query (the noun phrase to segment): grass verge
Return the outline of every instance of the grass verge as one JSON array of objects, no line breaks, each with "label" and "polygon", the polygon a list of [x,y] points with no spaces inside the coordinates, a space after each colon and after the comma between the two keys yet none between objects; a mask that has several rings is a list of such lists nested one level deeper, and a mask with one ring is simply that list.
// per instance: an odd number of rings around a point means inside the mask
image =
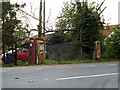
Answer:
[{"label": "grass verge", "polygon": [[46,60],[45,65],[50,65],[63,64],[76,64],[89,63],[94,63],[105,62],[116,61],[120,61],[117,59],[105,59],[97,60],[91,59],[89,60],[63,60],[59,62],[58,61]]},{"label": "grass verge", "polygon": [[[49,60],[45,60],[45,65],[53,65],[66,64],[76,64],[89,63],[96,63],[105,62],[116,61],[120,61],[117,59],[107,59],[95,60],[92,59],[88,60],[63,60],[59,62],[57,61]],[[34,66],[36,64],[29,65],[28,62],[18,61],[17,62],[17,66]],[[3,64],[5,63],[1,62],[0,65],[2,64],[2,67],[16,67],[16,65],[12,64],[14,63],[7,64]],[[40,63],[40,65],[41,65],[41,64]]]},{"label": "grass verge", "polygon": [[[29,66],[28,62],[18,61],[17,62],[17,66]],[[16,65],[12,64],[14,63],[4,64],[2,61],[2,67],[16,67]]]}]

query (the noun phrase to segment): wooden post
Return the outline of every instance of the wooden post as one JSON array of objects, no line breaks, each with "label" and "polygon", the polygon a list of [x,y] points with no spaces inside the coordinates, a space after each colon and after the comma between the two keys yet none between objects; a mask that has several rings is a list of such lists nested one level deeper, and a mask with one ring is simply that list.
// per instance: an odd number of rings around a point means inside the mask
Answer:
[{"label": "wooden post", "polygon": [[[45,0],[44,0],[44,4],[43,13],[43,35],[44,45],[43,43],[44,47],[44,55],[45,53]],[[45,63],[45,54],[44,56],[44,65]]]},{"label": "wooden post", "polygon": [[15,65],[17,65],[17,42],[15,42]]},{"label": "wooden post", "polygon": [[3,42],[3,54],[4,64],[8,63],[6,62],[5,53],[5,44]]},{"label": "wooden post", "polygon": [[39,16],[39,20],[38,33],[38,37],[41,37],[42,31],[42,0],[40,0],[40,5]]},{"label": "wooden post", "polygon": [[45,37],[45,0],[44,0],[44,4],[43,13],[43,37]]}]

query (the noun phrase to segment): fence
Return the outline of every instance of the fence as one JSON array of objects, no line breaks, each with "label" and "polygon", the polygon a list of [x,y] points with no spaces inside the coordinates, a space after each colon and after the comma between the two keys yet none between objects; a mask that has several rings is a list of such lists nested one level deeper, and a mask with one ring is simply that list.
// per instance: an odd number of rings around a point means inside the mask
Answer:
[{"label": "fence", "polygon": [[[83,59],[87,59],[91,57],[87,54],[83,52],[82,53],[81,55],[81,45],[78,45],[71,42],[66,42],[68,43],[64,43],[52,45],[46,45],[46,59],[51,60],[55,60],[59,61],[64,60],[75,60],[78,59],[76,60]],[[84,51],[84,48],[83,49]]]}]

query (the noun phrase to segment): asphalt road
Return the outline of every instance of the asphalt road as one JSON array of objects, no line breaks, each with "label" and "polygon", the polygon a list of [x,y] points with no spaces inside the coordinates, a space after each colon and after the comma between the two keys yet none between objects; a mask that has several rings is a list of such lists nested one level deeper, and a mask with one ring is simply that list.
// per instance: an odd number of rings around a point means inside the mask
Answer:
[{"label": "asphalt road", "polygon": [[108,62],[110,63],[106,63],[88,64],[81,64],[63,65],[58,65],[44,66],[46,65],[38,66],[33,66],[19,67],[5,68],[4,67],[0,73],[2,73],[2,88],[118,88],[118,74],[119,76],[118,69],[118,62]]}]

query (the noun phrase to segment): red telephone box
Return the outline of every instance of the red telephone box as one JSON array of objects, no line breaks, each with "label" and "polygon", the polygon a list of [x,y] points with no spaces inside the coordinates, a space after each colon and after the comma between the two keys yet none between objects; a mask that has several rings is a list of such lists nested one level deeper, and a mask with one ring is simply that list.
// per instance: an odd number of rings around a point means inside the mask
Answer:
[{"label": "red telephone box", "polygon": [[39,38],[30,38],[29,49],[29,64],[36,64],[37,62],[37,52],[38,54],[37,50],[38,52],[37,42],[39,41],[43,41],[43,39]]}]

